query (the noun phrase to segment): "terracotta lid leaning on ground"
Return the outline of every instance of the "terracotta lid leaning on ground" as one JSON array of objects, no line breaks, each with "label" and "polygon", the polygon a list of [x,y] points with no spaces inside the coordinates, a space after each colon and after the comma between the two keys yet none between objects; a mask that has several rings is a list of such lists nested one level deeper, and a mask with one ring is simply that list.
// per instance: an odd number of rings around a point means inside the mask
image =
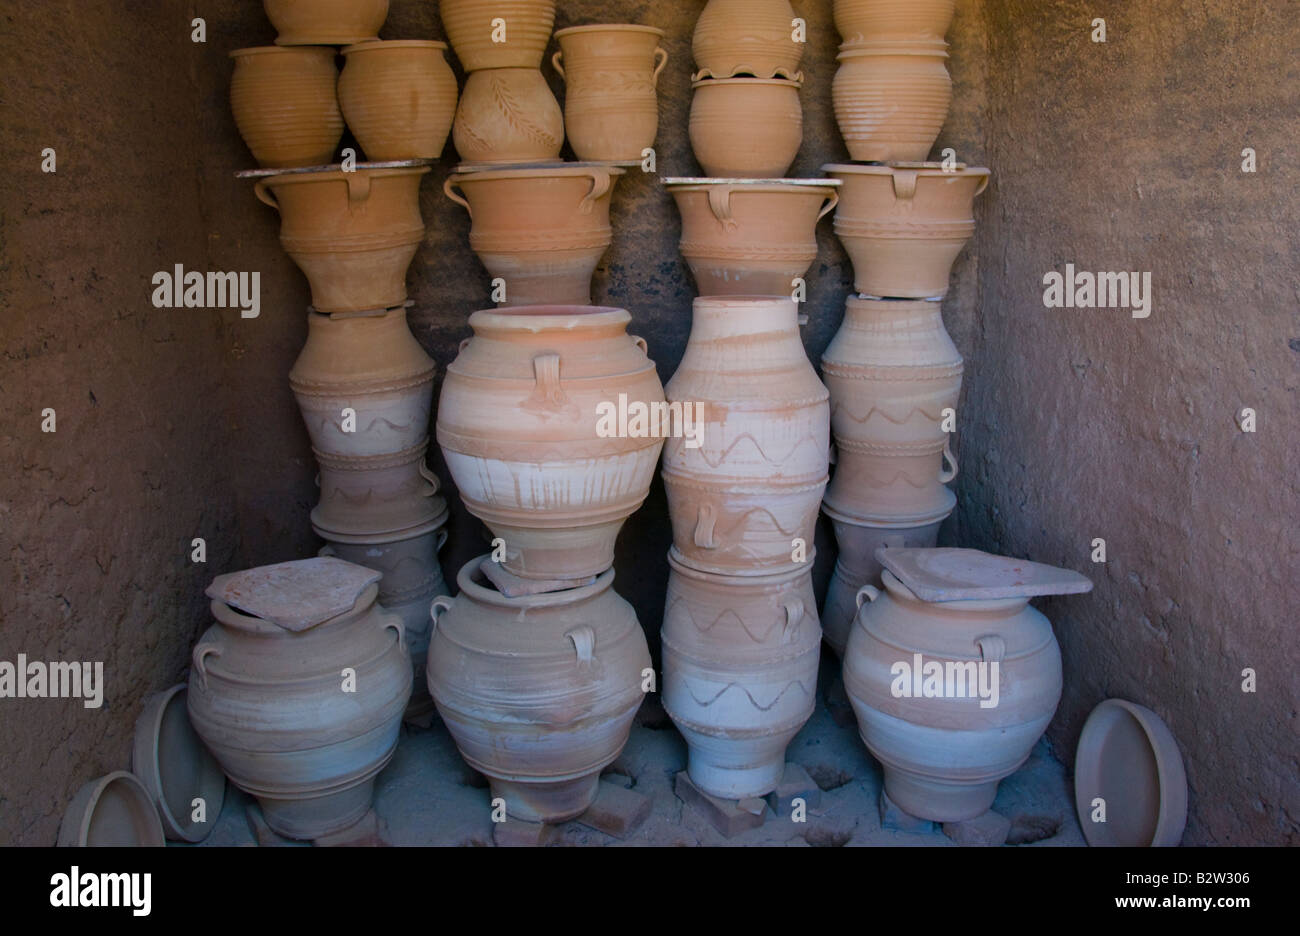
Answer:
[{"label": "terracotta lid leaning on ground", "polygon": [[[187,684],[178,684],[149,698],[135,725],[132,756],[132,769],[152,798],[167,838],[194,843],[202,841],[211,833],[221,812],[224,801],[226,778],[221,768],[199,737],[190,722],[187,707]],[[193,820],[195,799],[203,799],[204,821]]]},{"label": "terracotta lid leaning on ground", "polygon": [[207,596],[242,612],[291,631],[303,631],[352,610],[367,587],[381,579],[382,573],[331,557],[320,557],[265,566],[218,576],[206,590]]},{"label": "terracotta lid leaning on ground", "polygon": [[1077,572],[1030,561],[998,556],[976,550],[959,548],[880,548],[875,557],[921,600],[931,602],[998,599],[1086,593],[1094,588],[1091,580]]},{"label": "terracotta lid leaning on ground", "polygon": [[126,771],[116,771],[85,784],[74,797],[65,811],[57,838],[57,845],[61,847],[100,846],[165,846],[164,832],[156,810],[148,792],[136,776]]},{"label": "terracotta lid leaning on ground", "polygon": [[1163,721],[1151,709],[1120,699],[1108,699],[1093,709],[1084,726],[1076,752],[1074,786],[1079,822],[1090,846],[1175,846],[1180,844],[1186,821],[1188,794],[1184,765],[1176,740]]}]

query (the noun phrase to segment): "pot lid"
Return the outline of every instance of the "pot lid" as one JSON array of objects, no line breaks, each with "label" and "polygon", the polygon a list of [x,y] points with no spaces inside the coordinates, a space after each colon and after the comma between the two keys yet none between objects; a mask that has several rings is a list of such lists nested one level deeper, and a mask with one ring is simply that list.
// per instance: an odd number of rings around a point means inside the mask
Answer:
[{"label": "pot lid", "polygon": [[1074,786],[1079,822],[1090,846],[1175,846],[1180,844],[1186,821],[1188,791],[1183,760],[1175,738],[1161,719],[1151,709],[1120,699],[1107,699],[1094,709],[1084,725],[1076,753]]},{"label": "pot lid", "polygon": [[65,812],[58,832],[57,845],[63,847],[96,846],[164,846],[165,842],[162,826],[148,792],[137,777],[126,771],[116,771],[85,784],[72,799]]},{"label": "pot lid", "polygon": [[836,179],[745,178],[680,177],[668,177],[661,180],[664,186],[732,185],[801,186],[821,188],[842,186],[844,180]]},{"label": "pot lid", "polygon": [[218,576],[207,589],[205,594],[242,612],[296,632],[305,630],[353,609],[362,592],[383,577],[380,572],[331,557],[318,557],[256,568]]},{"label": "pot lid", "polygon": [[932,602],[997,599],[1085,593],[1093,589],[1091,580],[1076,572],[1038,563],[994,555],[976,550],[956,548],[881,548],[875,552],[876,558],[921,600]]},{"label": "pot lid", "polygon": [[[186,684],[179,684],[149,698],[135,725],[132,756],[132,769],[152,798],[166,836],[174,841],[200,842],[210,834],[221,812],[225,793],[225,774],[194,730],[188,715]],[[193,822],[193,802],[197,797],[203,799],[206,818],[204,822]]]}]

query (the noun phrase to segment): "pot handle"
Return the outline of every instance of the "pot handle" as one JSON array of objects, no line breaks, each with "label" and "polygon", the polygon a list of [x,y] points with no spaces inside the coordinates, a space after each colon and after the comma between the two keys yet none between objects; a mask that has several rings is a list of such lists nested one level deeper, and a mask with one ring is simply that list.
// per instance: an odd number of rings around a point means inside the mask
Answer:
[{"label": "pot handle", "polygon": [[596,201],[609,192],[612,187],[612,176],[607,168],[592,168],[587,171],[593,181],[592,189],[581,203],[579,209],[581,214],[590,215],[594,210]]},{"label": "pot handle", "polygon": [[805,606],[801,598],[788,599],[784,604],[784,608],[786,616],[786,621],[783,633],[783,643],[790,643],[795,637],[805,616]]},{"label": "pot handle", "polygon": [[693,537],[696,546],[705,549],[716,549],[718,544],[715,539],[714,530],[717,517],[714,506],[708,503],[700,505]]},{"label": "pot handle", "polygon": [[207,672],[204,663],[205,658],[210,655],[220,656],[220,651],[218,647],[212,644],[199,643],[192,652],[192,660],[194,668],[199,675],[202,688],[207,689]]},{"label": "pot handle", "polygon": [[440,481],[437,475],[430,469],[425,461],[422,458],[419,463],[419,474],[430,484],[432,489],[423,496],[432,496],[437,493],[440,488]]},{"label": "pot handle", "polygon": [[987,189],[991,181],[991,173],[983,176],[973,196],[977,197]]},{"label": "pot handle", "polygon": [[875,602],[880,596],[880,590],[872,585],[868,584],[861,587],[856,596],[856,605],[860,609],[866,601]]},{"label": "pot handle", "polygon": [[458,353],[463,353],[469,345],[473,338],[464,338],[460,343],[458,349]]},{"label": "pot handle", "polygon": [[397,633],[398,639],[398,648],[404,653],[408,652],[405,636],[405,629],[401,617],[395,614],[385,614],[381,616],[381,630],[393,629]]},{"label": "pot handle", "polygon": [[952,452],[949,443],[945,442],[943,453],[943,458],[947,465],[945,469],[941,470],[939,477],[940,483],[947,484],[956,478],[959,471],[959,467],[958,460]]},{"label": "pot handle", "polygon": [[838,189],[832,191],[828,199],[827,204],[823,207],[818,216],[817,220],[820,221],[837,206],[840,200]]},{"label": "pot handle", "polygon": [[337,553],[331,544],[327,544],[318,551],[318,557],[336,557]]},{"label": "pot handle", "polygon": [[986,634],[976,638],[975,643],[980,651],[982,660],[986,662],[996,662],[1001,663],[1005,657],[1006,645],[1004,638],[996,634]]},{"label": "pot handle", "polygon": [[349,199],[352,203],[368,201],[371,191],[371,179],[369,173],[355,172],[348,172],[344,174],[347,183]]},{"label": "pot handle", "polygon": [[566,633],[566,637],[573,643],[576,652],[578,668],[582,670],[589,668],[594,661],[595,634],[591,627],[584,625]]},{"label": "pot handle", "polygon": [[437,553],[445,546],[449,538],[449,534],[445,527],[439,530],[436,539],[434,552]]},{"label": "pot handle", "polygon": [[658,80],[669,59],[669,53],[661,47],[656,47],[654,55],[656,60],[656,64],[652,76],[652,86],[656,88]]},{"label": "pot handle", "polygon": [[449,176],[444,182],[443,190],[445,194],[449,199],[463,207],[470,215],[472,220],[472,210],[469,203],[463,195],[456,192],[459,184],[459,178],[456,176]]},{"label": "pot handle", "polygon": [[893,169],[893,186],[896,198],[902,201],[911,201],[915,194],[919,175],[917,170],[903,169]]},{"label": "pot handle", "polygon": [[644,337],[635,335],[629,336],[642,352],[648,354],[648,343]]},{"label": "pot handle", "polygon": [[280,207],[275,197],[267,185],[268,180],[258,180],[254,186],[254,192],[257,198],[265,204],[273,208],[279,212]]},{"label": "pot handle", "polygon": [[432,601],[430,608],[430,618],[432,623],[431,634],[436,630],[442,614],[451,609],[453,605],[453,601],[450,597],[444,596],[439,596]]},{"label": "pot handle", "polygon": [[734,219],[731,213],[730,198],[732,191],[732,185],[712,185],[707,188],[710,207],[715,217],[720,223],[724,231],[730,233],[738,229],[738,224]]},{"label": "pot handle", "polygon": [[551,60],[554,68],[559,75],[567,81],[567,76],[561,64],[563,54],[562,50],[554,53]]},{"label": "pot handle", "polygon": [[549,404],[559,406],[566,402],[566,397],[562,387],[560,371],[561,356],[553,351],[536,355],[533,360],[536,390],[536,395]]}]

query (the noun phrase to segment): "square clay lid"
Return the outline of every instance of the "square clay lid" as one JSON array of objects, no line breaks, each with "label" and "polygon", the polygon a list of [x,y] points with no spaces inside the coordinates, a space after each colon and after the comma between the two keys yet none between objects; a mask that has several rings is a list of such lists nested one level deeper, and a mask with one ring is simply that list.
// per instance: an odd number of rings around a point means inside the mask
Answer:
[{"label": "square clay lid", "polygon": [[334,557],[319,557],[267,566],[218,576],[206,590],[206,595],[248,614],[275,624],[290,631],[302,631],[351,610],[362,592],[382,577],[381,573]]},{"label": "square clay lid", "polygon": [[994,555],[977,550],[957,548],[882,548],[876,551],[876,558],[920,599],[932,602],[1010,598],[1086,593],[1094,588],[1091,580],[1076,572],[1039,563]]}]

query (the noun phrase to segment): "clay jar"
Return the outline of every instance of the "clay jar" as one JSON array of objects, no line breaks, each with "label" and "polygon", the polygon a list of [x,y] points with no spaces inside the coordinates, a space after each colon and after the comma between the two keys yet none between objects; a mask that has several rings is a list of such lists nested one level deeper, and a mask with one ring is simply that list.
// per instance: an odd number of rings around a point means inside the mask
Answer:
[{"label": "clay jar", "polygon": [[351,456],[384,455],[412,448],[427,438],[430,427],[435,366],[408,329],[405,308],[398,307],[375,315],[342,315],[337,318],[315,312],[308,312],[308,338],[288,377],[298,402],[314,448],[327,454]]},{"label": "clay jar", "polygon": [[457,82],[443,55],[446,45],[442,42],[406,40],[366,42],[343,49],[347,61],[338,81],[338,97],[345,120],[369,160],[384,161],[438,158],[442,153],[457,106]]},{"label": "clay jar", "polygon": [[259,181],[254,188],[259,199],[281,212],[281,243],[310,281],[314,309],[323,313],[375,310],[400,306],[407,297],[405,274],[426,232],[419,208],[419,184],[429,167],[414,167],[281,175]]},{"label": "clay jar", "polygon": [[947,118],[952,94],[950,77],[946,66],[947,44],[941,40],[874,40],[843,47],[837,58],[840,64],[833,82],[832,95],[836,118],[853,161],[900,162],[925,161]]},{"label": "clay jar", "polygon": [[670,556],[670,572],[662,637],[664,685],[663,706],[689,744],[688,772],[693,782],[706,793],[729,800],[763,796],[778,786],[784,771],[786,746],[813,713],[821,637],[812,585],[810,553],[808,568],[779,575],[732,578],[699,573]]},{"label": "clay jar", "polygon": [[695,299],[691,333],[682,362],[666,389],[669,402],[693,405],[700,432],[694,441],[675,431],[665,444],[663,471],[673,529],[674,555],[684,564],[703,571],[729,575],[765,575],[800,569],[803,563],[795,558],[796,539],[811,549],[819,507],[827,480],[830,430],[828,394],[806,356],[797,325],[798,306],[792,299],[769,297],[712,297]]},{"label": "clay jar", "polygon": [[[532,580],[582,580],[602,573],[612,565],[615,539],[625,519],[641,506],[648,492],[663,443],[655,410],[662,409],[663,390],[643,340],[626,334],[630,313],[611,307],[545,307],[475,312],[469,319],[474,332],[446,373],[438,411],[437,438],[466,508],[505,541],[505,570]],[[626,406],[627,419],[602,420],[601,407],[622,410]],[[645,417],[634,422],[635,410]]]},{"label": "clay jar", "polygon": [[275,44],[283,46],[304,45],[341,46],[375,39],[387,16],[390,0],[264,0],[264,7],[268,18],[279,34]]},{"label": "clay jar", "polygon": [[479,568],[485,557],[467,563],[458,576],[460,592],[456,599],[438,598],[433,607],[434,631],[428,655],[428,683],[440,714],[468,765],[489,777],[493,797],[503,797],[509,817],[523,821],[557,823],[583,814],[595,799],[601,770],[618,756],[627,740],[633,718],[643,700],[642,679],[651,662],[645,638],[632,607],[612,590],[613,571],[604,572],[593,585],[558,593],[510,599],[491,588]]},{"label": "clay jar", "polygon": [[955,0],[834,0],[833,12],[836,28],[847,46],[880,39],[943,40],[954,16]]},{"label": "clay jar", "polygon": [[551,0],[440,0],[440,12],[446,33],[465,71],[471,73],[481,70],[510,68],[539,69],[554,23],[556,4]]},{"label": "clay jar", "polygon": [[[378,574],[331,558],[318,558],[219,576],[208,590],[216,623],[195,646],[188,695],[189,716],[196,730],[234,784],[258,798],[268,825],[278,833],[295,839],[314,839],[346,828],[361,818],[370,807],[374,778],[395,752],[402,713],[411,691],[411,671],[399,620],[375,606]],[[341,692],[342,671],[354,670],[357,692]]]},{"label": "clay jar", "polygon": [[799,94],[801,83],[793,80],[749,78],[695,80],[689,126],[689,136],[696,158],[710,178],[775,178],[784,176],[796,158],[803,139],[803,120]]},{"label": "clay jar", "polygon": [[231,105],[238,131],[260,166],[271,168],[315,166],[331,163],[345,127],[335,91],[338,74],[335,64],[335,51],[330,48],[284,48],[272,46],[241,49],[230,53],[235,62],[231,85]]},{"label": "clay jar", "polygon": [[663,181],[673,195],[682,218],[681,252],[688,262],[701,295],[793,295],[794,279],[804,276],[818,255],[816,231],[817,222],[834,208],[838,201],[837,187],[818,180],[759,181],[694,179],[667,179]]},{"label": "clay jar", "polygon": [[698,71],[694,78],[728,78],[739,75],[769,78],[802,79],[798,67],[804,53],[805,43],[795,42],[795,14],[789,0],[709,0],[696,25],[692,48]]},{"label": "clay jar", "polygon": [[561,48],[551,60],[566,83],[564,122],[569,143],[580,160],[619,162],[641,162],[644,149],[653,146],[658,128],[657,80],[669,57],[658,44],[665,34],[661,29],[636,25],[599,25],[568,28],[555,33]]},{"label": "clay jar", "polygon": [[60,847],[161,847],[165,845],[164,830],[150,793],[135,775],[126,771],[116,771],[83,785],[67,806],[59,828],[56,844]]},{"label": "clay jar", "polygon": [[946,295],[953,263],[974,232],[973,201],[987,187],[991,172],[983,168],[894,168],[879,166],[827,165],[822,170],[844,182],[833,226],[854,266],[856,290],[869,297],[936,298]]},{"label": "clay jar", "polygon": [[469,210],[472,220],[470,244],[492,277],[506,280],[506,305],[591,305],[591,279],[613,236],[609,211],[614,183],[624,170],[610,167],[569,165],[552,168],[490,169],[450,176],[443,187],[448,197]]},{"label": "clay jar", "polygon": [[535,68],[504,68],[470,73],[453,123],[453,140],[457,151],[465,164],[515,163],[557,161],[564,139],[564,118],[560,107],[541,72]]},{"label": "clay jar", "polygon": [[[951,510],[953,494],[942,486],[955,477],[955,462],[948,448],[949,433],[943,427],[946,409],[956,409],[965,365],[944,327],[940,303],[927,301],[874,300],[850,297],[842,325],[823,356],[822,376],[831,395],[831,420],[837,454],[836,467],[825,502],[838,512],[860,519],[915,524],[928,523]],[[945,457],[953,467],[947,472],[943,464]]]},{"label": "clay jar", "polygon": [[418,528],[445,521],[447,507],[444,499],[437,495],[439,479],[425,464],[428,443],[426,439],[411,448],[390,454],[366,456],[332,455],[313,448],[319,468],[318,480],[322,501],[310,512],[313,529],[323,538],[333,541],[358,537],[366,539],[381,536],[413,535]]}]

